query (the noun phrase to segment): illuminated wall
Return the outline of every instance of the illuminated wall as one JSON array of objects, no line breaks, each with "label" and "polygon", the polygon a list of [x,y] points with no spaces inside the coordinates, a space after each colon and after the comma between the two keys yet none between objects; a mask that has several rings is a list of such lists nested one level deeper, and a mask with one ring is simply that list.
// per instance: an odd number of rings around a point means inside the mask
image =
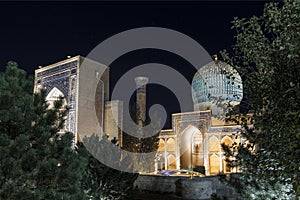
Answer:
[{"label": "illuminated wall", "polygon": [[[80,56],[77,56],[58,62],[54,64],[42,67],[39,69],[35,70],[35,84],[34,91],[37,92],[42,89],[46,90],[49,102],[53,102],[51,100],[57,94],[64,97],[66,103],[69,108],[66,118],[65,130],[74,133],[75,140],[80,140],[78,133],[85,134],[96,133],[100,134],[99,126],[102,127],[104,126],[103,120],[104,110],[104,102],[108,100],[109,90],[109,68],[106,67],[95,61]],[[83,73],[80,69],[84,61],[90,70],[85,70]],[[99,82],[103,84],[96,90]],[[91,116],[91,113],[96,113],[96,116]],[[100,78],[99,74],[104,74]],[[54,91],[56,94],[50,94]],[[95,90],[91,89],[95,86]],[[96,126],[97,122],[98,126]]]}]

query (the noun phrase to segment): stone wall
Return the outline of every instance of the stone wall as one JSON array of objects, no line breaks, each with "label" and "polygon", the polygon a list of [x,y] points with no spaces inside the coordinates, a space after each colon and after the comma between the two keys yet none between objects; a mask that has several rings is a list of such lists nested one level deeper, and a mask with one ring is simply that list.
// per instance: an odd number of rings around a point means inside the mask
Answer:
[{"label": "stone wall", "polygon": [[134,186],[137,186],[139,190],[144,191],[164,193],[170,193],[175,194],[182,197],[182,199],[199,200],[207,200],[211,199],[214,194],[221,198],[231,200],[238,200],[242,199],[238,193],[232,188],[227,186],[219,180],[219,176],[195,177],[191,180],[189,177],[169,176],[142,175],[140,175],[136,181]]}]

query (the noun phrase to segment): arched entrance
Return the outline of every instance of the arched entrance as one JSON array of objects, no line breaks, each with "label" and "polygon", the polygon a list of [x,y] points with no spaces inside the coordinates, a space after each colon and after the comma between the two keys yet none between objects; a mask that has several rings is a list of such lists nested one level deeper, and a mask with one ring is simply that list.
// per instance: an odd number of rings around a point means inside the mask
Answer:
[{"label": "arched entrance", "polygon": [[[54,107],[54,102],[58,100],[59,100],[60,97],[64,97],[64,95],[61,90],[60,90],[56,87],[52,88],[51,90],[46,97],[46,100],[49,105],[48,109],[49,108],[50,109]],[[63,102],[63,106],[66,106],[66,102],[64,98]]]},{"label": "arched entrance", "polygon": [[[56,101],[60,99],[60,97],[64,97],[64,96],[63,92],[56,87],[52,88],[51,90],[46,97],[46,100],[49,105],[48,108],[49,109],[55,108],[54,107],[55,100]],[[66,123],[68,121],[65,121],[64,126],[59,132],[60,133],[64,133],[66,128],[67,128]],[[67,104],[66,99],[65,101],[65,97],[63,100],[62,109],[65,109],[65,107]]]},{"label": "arched entrance", "polygon": [[194,126],[190,125],[182,132],[180,139],[180,168],[183,169],[191,169],[195,167],[197,165],[203,165],[203,136],[199,129]]}]

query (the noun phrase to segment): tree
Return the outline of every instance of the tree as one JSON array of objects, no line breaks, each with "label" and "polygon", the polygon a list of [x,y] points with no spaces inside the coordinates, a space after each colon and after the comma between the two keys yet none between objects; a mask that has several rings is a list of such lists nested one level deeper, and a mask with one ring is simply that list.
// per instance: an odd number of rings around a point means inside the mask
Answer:
[{"label": "tree", "polygon": [[[266,4],[262,16],[254,16],[249,19],[241,19],[235,18],[233,22],[233,27],[237,32],[235,37],[236,42],[233,48],[233,53],[221,52],[224,61],[235,67],[243,77],[244,93],[248,100],[249,104],[254,110],[252,115],[229,113],[231,119],[242,125],[242,130],[239,134],[244,138],[243,142],[234,145],[230,148],[223,145],[228,160],[232,165],[239,166],[242,172],[239,184],[244,195],[249,198],[254,199],[292,199],[300,196],[300,145],[299,141],[300,137],[300,43],[300,4],[299,0],[292,0],[279,3],[271,2]],[[253,125],[249,125],[249,120]]]},{"label": "tree", "polygon": [[66,109],[62,109],[62,99],[55,102],[53,108],[49,109],[45,99],[46,95],[45,90],[33,95],[33,83],[32,79],[27,79],[25,71],[18,68],[16,62],[9,62],[5,72],[0,74],[0,178],[0,199],[84,199],[85,196],[80,186],[80,182],[86,162],[72,146],[73,138],[73,133],[66,133],[61,136],[56,133],[63,127]]},{"label": "tree", "polygon": [[[79,148],[85,152],[85,157],[88,157],[88,164],[83,176],[82,184],[85,191],[89,198],[90,199],[104,199],[111,200],[124,199],[128,199],[128,196],[133,192],[134,186],[134,182],[138,176],[138,174],[119,171],[115,169],[111,168],[100,162],[97,158],[97,153],[101,154],[105,154],[108,159],[105,163],[109,162],[108,160],[113,160],[117,161],[113,163],[115,166],[130,167],[127,162],[126,158],[123,159],[125,162],[122,161],[120,154],[113,152],[111,146],[107,143],[110,143],[107,136],[104,135],[101,139],[95,134],[90,137],[84,137],[83,142],[79,144]],[[113,140],[112,143],[116,145],[118,140]],[[89,152],[83,145],[83,144],[87,145]]]}]

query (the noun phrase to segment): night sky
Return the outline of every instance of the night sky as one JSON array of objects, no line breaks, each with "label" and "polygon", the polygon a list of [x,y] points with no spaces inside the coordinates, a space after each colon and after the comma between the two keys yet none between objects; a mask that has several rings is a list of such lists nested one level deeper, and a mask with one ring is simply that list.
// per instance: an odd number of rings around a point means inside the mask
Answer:
[{"label": "night sky", "polygon": [[[229,49],[234,42],[233,36],[235,32],[229,28],[232,26],[231,22],[235,16],[248,18],[253,15],[261,15],[264,3],[256,1],[228,1],[174,2],[94,2],[0,2],[0,24],[1,28],[0,35],[0,71],[4,71],[7,61],[14,60],[19,64],[20,68],[24,69],[30,74],[34,74],[34,70],[39,66],[43,66],[63,60],[68,56],[80,55],[85,56],[96,46],[108,37],[123,31],[134,28],[151,26],[169,28],[184,33],[197,41],[207,50],[209,54],[213,55],[224,49]],[[111,64],[111,87],[128,70],[138,65],[150,62],[158,62],[172,67],[180,72],[190,81],[195,73],[194,68],[186,61],[180,57],[161,50],[139,50],[124,55]],[[180,112],[175,96],[167,89],[162,87],[158,90],[158,86],[150,85],[148,90],[149,94],[148,105],[159,103],[165,106],[169,113]]]}]

